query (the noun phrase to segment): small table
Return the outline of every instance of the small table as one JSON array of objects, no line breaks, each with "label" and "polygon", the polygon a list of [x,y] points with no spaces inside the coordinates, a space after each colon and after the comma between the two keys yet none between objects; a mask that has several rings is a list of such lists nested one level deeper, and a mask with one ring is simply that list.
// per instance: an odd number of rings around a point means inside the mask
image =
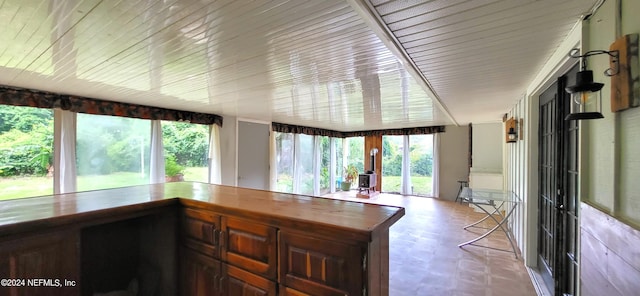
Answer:
[{"label": "small table", "polygon": [[[459,195],[462,200],[474,205],[486,213],[486,216],[475,222],[462,228],[465,229],[473,227],[481,228],[476,225],[490,218],[498,224],[482,235],[474,239],[458,245],[458,247],[462,247],[466,245],[471,245],[505,251],[514,253],[517,259],[517,253],[514,242],[513,236],[505,223],[514,211],[520,201],[515,193],[508,191],[488,189],[475,189],[468,187],[463,187]],[[474,243],[486,237],[498,229],[502,230],[505,234],[511,245],[512,251],[485,246],[475,245]],[[506,203],[510,205],[506,214],[504,216],[499,209]],[[494,207],[491,213],[484,208],[483,205]],[[497,214],[497,218],[493,215]]]}]

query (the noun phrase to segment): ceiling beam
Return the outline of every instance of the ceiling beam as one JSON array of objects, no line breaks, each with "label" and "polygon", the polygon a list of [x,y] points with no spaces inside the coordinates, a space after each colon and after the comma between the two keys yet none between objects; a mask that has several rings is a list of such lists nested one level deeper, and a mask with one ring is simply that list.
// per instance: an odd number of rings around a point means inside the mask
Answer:
[{"label": "ceiling beam", "polygon": [[403,66],[418,83],[429,96],[436,105],[445,113],[448,118],[454,125],[459,126],[459,125],[439,96],[436,94],[431,85],[424,75],[418,68],[397,38],[384,22],[369,0],[346,0],[353,9],[360,15],[367,25],[378,37],[389,50],[393,53]]}]

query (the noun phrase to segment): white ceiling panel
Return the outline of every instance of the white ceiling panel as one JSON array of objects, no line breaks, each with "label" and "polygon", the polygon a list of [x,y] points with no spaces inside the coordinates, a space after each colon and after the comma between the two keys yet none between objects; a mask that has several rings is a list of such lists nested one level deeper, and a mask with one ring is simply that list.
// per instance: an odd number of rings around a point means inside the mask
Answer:
[{"label": "white ceiling panel", "polygon": [[408,57],[429,84],[455,120],[459,123],[496,121],[514,105],[545,62],[553,54],[557,47],[579,21],[584,13],[590,11],[597,1],[591,0],[556,1],[552,0],[484,0],[462,1],[437,0],[429,1],[407,1],[403,0],[377,1],[371,0],[372,11],[382,21],[388,32],[394,36],[399,46],[407,53]]},{"label": "white ceiling panel", "polygon": [[[440,125],[461,123],[496,120],[509,109],[541,66],[595,0],[556,1],[552,0],[452,0],[412,1],[322,0],[259,1],[239,0],[144,0],[120,1],[98,0],[0,0],[0,84],[116,101],[347,131]],[[383,30],[388,30],[408,57],[395,57],[376,34],[381,28],[371,28],[353,3],[363,3],[372,9],[372,17],[381,19]]]}]

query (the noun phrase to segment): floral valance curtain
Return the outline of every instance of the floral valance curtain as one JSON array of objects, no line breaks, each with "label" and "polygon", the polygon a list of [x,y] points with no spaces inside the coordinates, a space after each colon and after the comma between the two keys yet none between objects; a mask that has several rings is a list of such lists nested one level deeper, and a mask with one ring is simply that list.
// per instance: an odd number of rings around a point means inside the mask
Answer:
[{"label": "floral valance curtain", "polygon": [[415,127],[410,128],[392,129],[361,131],[343,132],[318,128],[309,127],[273,122],[272,127],[273,131],[285,133],[303,134],[325,136],[340,138],[352,137],[371,136],[394,135],[406,135],[427,134],[431,134],[445,132],[445,126]]},{"label": "floral valance curtain", "polygon": [[284,133],[302,134],[324,136],[342,138],[344,138],[343,132],[318,128],[308,127],[288,124],[273,122],[272,127],[273,131]]},{"label": "floral valance curtain", "polygon": [[431,126],[427,127],[418,127],[395,129],[372,130],[366,131],[362,131],[344,132],[344,137],[350,137],[373,136],[396,135],[410,135],[429,134],[440,133],[445,132],[445,126]]},{"label": "floral valance curtain", "polygon": [[73,96],[63,95],[52,93],[33,90],[15,88],[0,86],[0,104],[19,106],[26,106],[52,109],[57,108],[78,113],[84,113],[102,115],[107,115],[155,120],[184,121],[192,123],[209,125],[214,124],[222,126],[223,119],[220,115],[174,110],[147,106],[116,102]]}]

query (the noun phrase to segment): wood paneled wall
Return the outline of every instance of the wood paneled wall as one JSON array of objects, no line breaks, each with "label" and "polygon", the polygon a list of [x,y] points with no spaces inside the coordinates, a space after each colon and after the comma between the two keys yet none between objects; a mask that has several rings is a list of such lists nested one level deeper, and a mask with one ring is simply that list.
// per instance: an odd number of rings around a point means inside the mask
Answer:
[{"label": "wood paneled wall", "polygon": [[640,259],[640,251],[637,247],[640,243],[640,231],[585,203],[581,203],[580,209],[581,213],[581,260],[580,264],[581,276],[581,295],[637,295],[640,288]]},{"label": "wood paneled wall", "polygon": [[377,178],[375,190],[379,192],[381,191],[382,173],[382,136],[365,136],[364,159],[364,167],[365,171],[371,169],[370,158],[370,151],[374,148],[378,148],[378,152],[376,156],[375,162],[375,173],[377,174]]}]

